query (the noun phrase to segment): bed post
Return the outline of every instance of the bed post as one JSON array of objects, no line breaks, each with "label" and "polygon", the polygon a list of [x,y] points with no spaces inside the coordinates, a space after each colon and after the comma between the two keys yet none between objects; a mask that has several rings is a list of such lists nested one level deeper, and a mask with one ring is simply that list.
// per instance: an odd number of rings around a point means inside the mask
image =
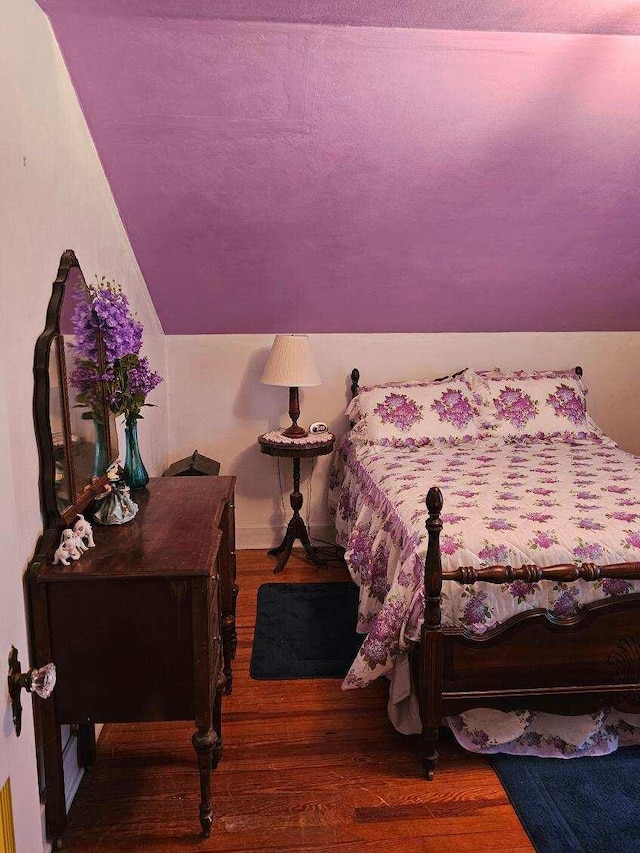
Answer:
[{"label": "bed post", "polygon": [[[358,394],[359,392],[359,384],[360,374],[358,369],[354,368],[351,372],[351,389],[350,387],[352,401]],[[350,428],[353,428],[355,425],[355,421],[350,419]]]},{"label": "bed post", "polygon": [[427,778],[432,781],[438,757],[437,746],[442,713],[443,668],[443,635],[441,631],[441,606],[442,570],[439,540],[442,527],[440,515],[443,505],[442,492],[437,488],[432,486],[427,493],[426,504],[429,514],[426,523],[428,542],[425,564],[424,588],[425,592],[424,620],[421,632],[420,660],[419,704],[422,727],[421,758]]},{"label": "bed post", "polygon": [[360,374],[358,369],[354,368],[351,372],[351,397],[353,398],[358,395],[359,391],[359,384]]}]

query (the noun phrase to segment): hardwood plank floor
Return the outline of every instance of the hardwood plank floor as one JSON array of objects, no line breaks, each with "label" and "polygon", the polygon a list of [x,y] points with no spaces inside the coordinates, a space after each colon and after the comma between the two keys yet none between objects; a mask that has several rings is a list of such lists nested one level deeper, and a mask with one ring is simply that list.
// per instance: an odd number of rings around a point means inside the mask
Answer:
[{"label": "hardwood plank floor", "polygon": [[296,582],[347,579],[346,569],[317,569],[295,552],[282,575],[272,575],[273,560],[260,550],[238,553],[238,579],[241,589],[238,605],[238,651],[234,666],[234,693],[224,701],[224,756],[213,776],[215,819],[211,839],[204,841],[198,833],[199,786],[189,724],[106,725],[102,732],[95,769],[84,777],[70,814],[70,825],[65,837],[67,850],[94,853],[125,851],[272,851],[377,851],[449,851],[529,851],[533,850],[499,782],[485,759],[465,752],[449,737],[442,745],[440,764],[433,782],[421,779],[416,739],[395,733],[386,715],[387,683],[383,679],[366,690],[340,691],[340,680],[253,681],[248,674],[256,611],[257,588],[264,582]]}]

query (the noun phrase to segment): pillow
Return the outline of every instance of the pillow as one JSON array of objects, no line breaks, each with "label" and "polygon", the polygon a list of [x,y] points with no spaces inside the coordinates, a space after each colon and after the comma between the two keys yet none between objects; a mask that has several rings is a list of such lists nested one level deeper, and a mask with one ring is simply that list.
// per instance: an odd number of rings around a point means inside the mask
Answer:
[{"label": "pillow", "polygon": [[352,400],[345,413],[350,419],[353,424],[362,418],[359,401],[364,398],[365,393],[377,391],[381,389],[413,388],[417,386],[439,385],[450,380],[459,378],[464,381],[464,375],[470,368],[465,368],[453,374],[434,379],[429,377],[407,380],[392,380],[382,383],[370,386],[359,386],[359,392]]},{"label": "pillow", "polygon": [[497,367],[497,368],[475,371],[477,375],[490,380],[515,379],[526,379],[547,378],[566,377],[575,378],[581,381],[574,368],[570,368],[562,370],[517,370],[507,371]]},{"label": "pillow", "polygon": [[400,447],[415,447],[433,444],[457,444],[473,440],[480,437],[477,419],[478,411],[468,384],[458,379],[451,379],[444,382],[422,382],[388,383],[362,389],[347,408],[347,415],[356,422],[353,432],[359,438],[372,444]]},{"label": "pillow", "polygon": [[573,371],[545,371],[533,372],[517,371],[506,374],[497,369],[480,373],[466,372],[465,378],[474,394],[474,399],[480,410],[480,428],[495,437],[510,441],[527,441],[548,440],[553,441],[600,440],[602,432],[587,414],[586,405],[586,389],[581,380]]}]

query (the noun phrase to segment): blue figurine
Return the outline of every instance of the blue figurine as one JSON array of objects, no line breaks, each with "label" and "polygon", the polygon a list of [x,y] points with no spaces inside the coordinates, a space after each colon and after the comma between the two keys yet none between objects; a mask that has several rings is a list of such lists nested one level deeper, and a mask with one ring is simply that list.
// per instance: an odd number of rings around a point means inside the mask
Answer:
[{"label": "blue figurine", "polygon": [[104,491],[96,497],[97,508],[93,516],[94,520],[100,524],[107,525],[121,525],[133,519],[138,511],[138,506],[130,497],[130,489],[123,480],[118,461],[114,461],[108,467],[106,472],[108,480],[104,487]]}]

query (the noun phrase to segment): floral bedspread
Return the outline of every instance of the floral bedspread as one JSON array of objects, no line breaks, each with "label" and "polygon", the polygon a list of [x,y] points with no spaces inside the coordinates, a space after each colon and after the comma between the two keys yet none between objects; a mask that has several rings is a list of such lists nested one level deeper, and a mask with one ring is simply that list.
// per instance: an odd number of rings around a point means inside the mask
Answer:
[{"label": "floral bedspread", "polygon": [[[407,678],[406,649],[418,639],[424,610],[423,576],[427,541],[425,496],[430,485],[440,486],[444,499],[441,545],[443,567],[538,564],[545,565],[567,562],[615,563],[640,560],[640,459],[608,443],[537,443],[521,445],[485,441],[451,448],[389,448],[355,442],[346,434],[336,452],[330,480],[330,508],[335,517],[337,541],[346,548],[346,559],[353,579],[360,587],[358,630],[368,635],[342,686],[346,689],[363,686],[385,673],[394,681],[400,663]],[[558,583],[553,581],[463,585],[444,581],[442,608],[443,624],[461,627],[469,633],[483,633],[520,612],[542,607],[560,616],[570,615],[587,602],[640,591],[640,581],[606,580],[595,582]],[[400,688],[399,699],[406,699],[406,689]]]}]

